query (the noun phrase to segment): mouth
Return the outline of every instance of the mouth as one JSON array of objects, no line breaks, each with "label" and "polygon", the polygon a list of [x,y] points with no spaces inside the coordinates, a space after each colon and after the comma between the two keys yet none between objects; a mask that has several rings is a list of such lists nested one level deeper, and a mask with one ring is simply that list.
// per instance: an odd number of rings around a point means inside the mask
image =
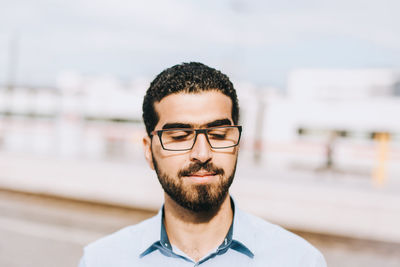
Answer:
[{"label": "mouth", "polygon": [[213,172],[198,172],[183,176],[195,183],[207,183],[212,182],[212,181],[217,179],[217,174]]}]

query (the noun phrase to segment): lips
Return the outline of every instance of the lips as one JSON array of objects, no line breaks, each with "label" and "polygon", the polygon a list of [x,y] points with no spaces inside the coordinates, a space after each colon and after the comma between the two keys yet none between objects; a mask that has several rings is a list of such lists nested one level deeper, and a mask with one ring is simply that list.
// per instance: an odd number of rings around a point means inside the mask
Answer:
[{"label": "lips", "polygon": [[193,173],[186,176],[199,177],[213,176],[217,174],[213,172],[195,172],[197,173]]},{"label": "lips", "polygon": [[189,174],[190,175],[185,175],[184,178],[189,180],[191,183],[200,184],[206,184],[211,183],[217,181],[217,173],[213,172],[206,172],[199,171],[201,172],[197,172]]},{"label": "lips", "polygon": [[199,178],[204,177],[214,177],[218,175],[223,176],[225,171],[221,168],[219,168],[214,165],[210,162],[204,163],[197,163],[197,162],[192,164],[186,168],[179,171],[178,173],[178,177],[195,177]]}]

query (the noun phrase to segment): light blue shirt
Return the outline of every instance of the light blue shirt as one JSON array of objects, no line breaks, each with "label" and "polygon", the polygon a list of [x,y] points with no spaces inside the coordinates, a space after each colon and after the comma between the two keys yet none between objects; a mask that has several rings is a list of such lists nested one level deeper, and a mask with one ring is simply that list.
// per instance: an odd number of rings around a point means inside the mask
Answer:
[{"label": "light blue shirt", "polygon": [[276,225],[267,222],[259,218],[236,209],[234,213],[234,219],[229,231],[222,244],[210,252],[196,263],[191,258],[170,243],[163,224],[163,213],[162,208],[157,215],[136,225],[130,226],[86,246],[79,267],[117,267],[150,266],[169,266],[173,267],[186,266],[245,266],[292,267],[296,266],[303,267],[327,267],[324,258],[319,251],[302,238]]}]

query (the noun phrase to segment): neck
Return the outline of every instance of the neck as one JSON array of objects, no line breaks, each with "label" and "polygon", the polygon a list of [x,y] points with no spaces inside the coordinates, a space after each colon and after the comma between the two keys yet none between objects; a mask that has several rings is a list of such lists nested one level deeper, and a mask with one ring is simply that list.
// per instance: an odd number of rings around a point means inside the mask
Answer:
[{"label": "neck", "polygon": [[223,241],[232,223],[233,213],[229,195],[227,195],[221,206],[214,210],[203,212],[194,212],[184,208],[179,205],[167,195],[165,195],[164,214],[164,222],[168,237],[170,242],[181,250],[190,257],[197,262],[209,252],[220,245]]}]

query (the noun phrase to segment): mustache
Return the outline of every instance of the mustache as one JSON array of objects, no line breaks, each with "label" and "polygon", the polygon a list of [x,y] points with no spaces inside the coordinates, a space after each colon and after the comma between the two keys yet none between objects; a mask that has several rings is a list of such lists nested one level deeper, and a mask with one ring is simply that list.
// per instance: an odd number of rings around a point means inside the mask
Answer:
[{"label": "mustache", "polygon": [[210,162],[206,162],[204,163],[194,163],[190,165],[185,169],[180,170],[178,173],[178,177],[189,176],[201,170],[204,170],[208,172],[213,173],[216,175],[224,175],[225,171],[221,168],[216,167],[215,165]]}]

